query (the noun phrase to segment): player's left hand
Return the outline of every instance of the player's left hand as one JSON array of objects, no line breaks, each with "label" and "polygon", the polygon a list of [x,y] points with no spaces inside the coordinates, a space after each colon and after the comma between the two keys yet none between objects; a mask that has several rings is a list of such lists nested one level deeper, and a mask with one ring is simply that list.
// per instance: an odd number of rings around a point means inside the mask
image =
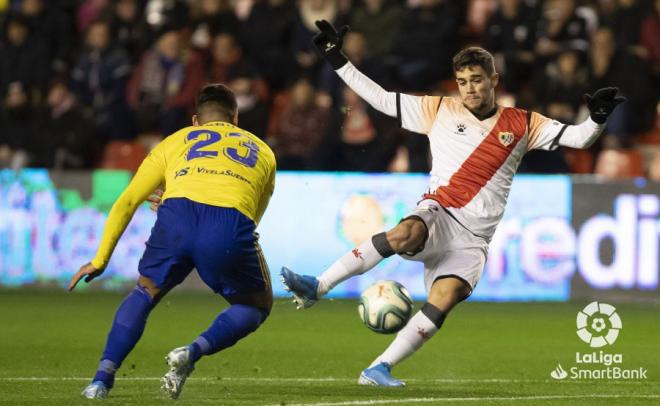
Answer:
[{"label": "player's left hand", "polygon": [[152,194],[147,197],[147,201],[148,201],[150,205],[150,209],[155,212],[157,212],[162,200],[163,191],[161,188],[157,188]]},{"label": "player's left hand", "polygon": [[95,278],[101,275],[104,270],[100,269],[96,269],[90,262],[82,266],[78,271],[72,278],[70,282],[68,287],[68,291],[72,291],[83,277],[85,277],[85,282],[88,283]]},{"label": "player's left hand", "polygon": [[315,23],[320,32],[314,36],[312,41],[321,56],[329,62],[333,69],[337,70],[346,64],[348,60],[341,51],[343,44],[343,38],[350,29],[351,28],[347,25],[342,26],[338,31],[331,23],[326,20],[317,20]]},{"label": "player's left hand", "polygon": [[619,89],[615,87],[607,87],[596,90],[593,95],[585,94],[584,96],[587,102],[587,106],[590,112],[590,115],[593,121],[599,124],[605,123],[608,117],[613,111],[617,105],[625,101],[627,98],[620,96],[616,96]]}]

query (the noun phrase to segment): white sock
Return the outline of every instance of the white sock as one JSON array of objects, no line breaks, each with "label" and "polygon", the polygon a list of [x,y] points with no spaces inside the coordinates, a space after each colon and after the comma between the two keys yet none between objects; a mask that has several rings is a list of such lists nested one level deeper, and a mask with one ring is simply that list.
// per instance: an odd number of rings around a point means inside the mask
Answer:
[{"label": "white sock", "polygon": [[382,362],[388,363],[392,367],[415,352],[438,331],[438,327],[421,311],[418,311],[409,321],[405,327],[398,333],[395,339],[385,351],[371,363],[370,368]]},{"label": "white sock", "polygon": [[372,268],[384,259],[379,253],[374,246],[371,237],[357,247],[347,253],[335,262],[321,275],[317,278],[319,282],[317,292],[319,297],[324,295],[337,285],[353,276],[364,273]]}]

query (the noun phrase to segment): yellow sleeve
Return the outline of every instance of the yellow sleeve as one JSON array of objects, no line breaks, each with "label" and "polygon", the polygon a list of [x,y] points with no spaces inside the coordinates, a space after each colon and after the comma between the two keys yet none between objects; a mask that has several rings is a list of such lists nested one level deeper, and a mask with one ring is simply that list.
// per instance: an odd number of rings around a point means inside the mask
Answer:
[{"label": "yellow sleeve", "polygon": [[275,185],[275,175],[276,171],[275,168],[272,168],[271,173],[263,191],[261,195],[256,214],[254,223],[258,225],[267,207],[271,197],[274,191]]},{"label": "yellow sleeve", "polygon": [[109,261],[113,251],[118,241],[139,205],[164,181],[165,163],[164,158],[156,148],[142,163],[130,183],[111,208],[105,226],[100,245],[95,257],[91,262],[96,269],[102,269],[106,267]]}]

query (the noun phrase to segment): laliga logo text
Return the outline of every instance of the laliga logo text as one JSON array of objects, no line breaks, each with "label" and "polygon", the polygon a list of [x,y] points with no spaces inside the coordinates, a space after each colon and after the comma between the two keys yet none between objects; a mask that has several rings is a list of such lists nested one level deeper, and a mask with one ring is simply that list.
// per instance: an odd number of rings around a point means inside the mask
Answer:
[{"label": "laliga logo text", "polygon": [[[586,369],[580,365],[571,367],[567,373],[560,364],[549,374],[553,379],[560,380],[568,378],[575,379],[647,379],[647,370],[642,367],[635,369],[625,369],[620,366],[623,362],[623,353],[608,353],[602,350],[598,352],[585,353],[575,352],[575,363],[602,366],[606,368],[594,369]],[[592,348],[599,348],[614,344],[623,326],[615,307],[611,305],[594,301],[578,312],[576,320],[578,337]]]}]

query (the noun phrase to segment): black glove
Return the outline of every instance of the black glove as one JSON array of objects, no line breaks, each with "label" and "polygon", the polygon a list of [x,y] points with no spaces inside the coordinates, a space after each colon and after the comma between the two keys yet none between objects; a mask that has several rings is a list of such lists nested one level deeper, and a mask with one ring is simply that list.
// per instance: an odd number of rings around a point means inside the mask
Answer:
[{"label": "black glove", "polygon": [[596,90],[593,95],[585,94],[584,96],[586,100],[590,115],[593,121],[599,124],[605,123],[609,115],[610,115],[617,105],[625,101],[626,97],[615,97],[619,89],[615,87],[607,87]]},{"label": "black glove", "polygon": [[323,58],[326,59],[335,70],[340,68],[346,64],[349,61],[341,51],[344,35],[351,29],[346,24],[337,31],[332,24],[325,20],[318,21],[314,22],[321,32],[313,37],[313,42],[318,51]]}]

